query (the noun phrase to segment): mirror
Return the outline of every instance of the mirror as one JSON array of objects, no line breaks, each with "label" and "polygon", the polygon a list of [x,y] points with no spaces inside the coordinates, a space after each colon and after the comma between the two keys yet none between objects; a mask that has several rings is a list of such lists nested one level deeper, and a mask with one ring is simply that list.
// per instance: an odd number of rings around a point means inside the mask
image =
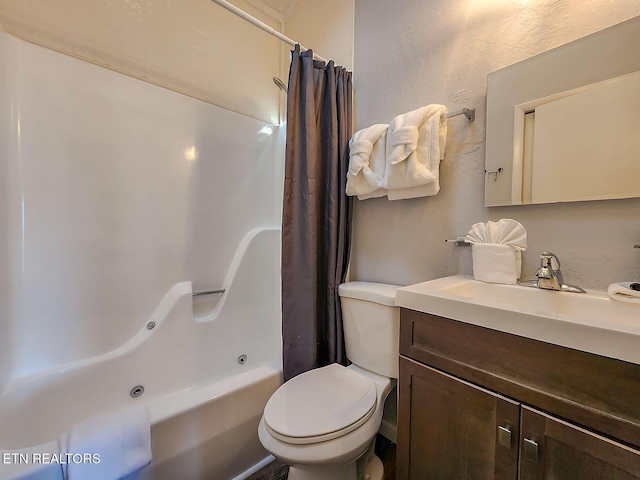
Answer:
[{"label": "mirror", "polygon": [[497,206],[640,197],[639,163],[636,155],[640,155],[640,103],[640,16],[492,73],[488,77],[487,102],[487,134],[485,172],[485,206]]}]

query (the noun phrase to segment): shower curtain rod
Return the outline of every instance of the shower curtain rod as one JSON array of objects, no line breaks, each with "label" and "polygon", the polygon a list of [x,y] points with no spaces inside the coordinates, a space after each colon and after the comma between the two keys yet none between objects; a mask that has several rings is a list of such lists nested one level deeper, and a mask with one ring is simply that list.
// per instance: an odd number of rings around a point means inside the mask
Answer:
[{"label": "shower curtain rod", "polygon": [[[213,2],[224,8],[273,36],[294,47],[298,43],[282,34],[273,28],[261,21],[250,15],[246,12],[225,0],[210,0]],[[327,60],[314,53],[314,58],[321,61],[325,61]],[[301,45],[301,49],[308,50],[307,48]]]}]

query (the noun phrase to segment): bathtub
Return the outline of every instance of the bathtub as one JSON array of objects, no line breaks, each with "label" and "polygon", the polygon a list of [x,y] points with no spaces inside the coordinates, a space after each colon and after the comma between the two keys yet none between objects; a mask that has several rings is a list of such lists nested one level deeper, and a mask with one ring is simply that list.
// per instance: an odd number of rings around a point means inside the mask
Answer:
[{"label": "bathtub", "polygon": [[142,480],[243,479],[271,459],[257,438],[257,428],[265,403],[281,383],[280,230],[272,228],[261,228],[249,232],[238,247],[223,286],[226,291],[221,296],[193,297],[191,282],[185,281],[173,286],[164,296],[151,317],[144,322],[135,336],[113,352],[54,370],[11,380],[0,393],[0,478],[42,480],[61,478],[58,464],[34,463],[33,454],[57,453],[58,438],[76,424],[95,416],[143,402],[147,407],[150,416],[153,462],[134,477]]}]

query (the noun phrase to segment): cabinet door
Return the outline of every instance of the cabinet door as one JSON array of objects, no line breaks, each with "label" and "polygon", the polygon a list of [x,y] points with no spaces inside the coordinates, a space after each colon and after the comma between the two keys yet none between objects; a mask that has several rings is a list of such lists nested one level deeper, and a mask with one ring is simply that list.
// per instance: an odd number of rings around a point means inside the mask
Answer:
[{"label": "cabinet door", "polygon": [[400,361],[398,443],[397,460],[398,480],[413,479],[464,480],[477,479],[516,480],[517,474],[520,404],[441,372],[401,357]]},{"label": "cabinet door", "polygon": [[523,405],[521,417],[521,433],[520,480],[552,479],[557,480],[609,480],[623,480],[640,479],[640,452],[574,425]]}]

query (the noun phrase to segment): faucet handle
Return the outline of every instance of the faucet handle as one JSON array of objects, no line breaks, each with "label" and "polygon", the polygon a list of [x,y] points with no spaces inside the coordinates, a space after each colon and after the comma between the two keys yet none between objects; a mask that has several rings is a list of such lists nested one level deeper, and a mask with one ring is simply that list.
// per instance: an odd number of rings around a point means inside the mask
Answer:
[{"label": "faucet handle", "polygon": [[[560,270],[561,264],[559,259],[554,253],[545,251],[540,254],[541,263],[541,267],[548,267],[555,271]],[[555,260],[555,266],[552,264]]]}]

